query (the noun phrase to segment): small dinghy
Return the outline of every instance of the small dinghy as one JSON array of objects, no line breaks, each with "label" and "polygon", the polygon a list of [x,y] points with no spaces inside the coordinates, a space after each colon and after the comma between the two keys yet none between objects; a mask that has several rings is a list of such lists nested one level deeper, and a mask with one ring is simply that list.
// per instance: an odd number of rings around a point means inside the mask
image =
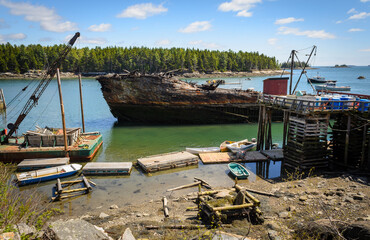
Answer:
[{"label": "small dinghy", "polygon": [[73,175],[79,171],[82,167],[82,165],[78,164],[68,164],[70,165],[65,165],[61,166],[48,168],[32,171],[20,173],[16,174],[17,180],[19,185],[25,185],[29,184],[42,182],[59,178],[67,177]]},{"label": "small dinghy", "polygon": [[226,152],[231,151],[227,148],[227,144],[228,145],[232,143],[235,143],[235,141],[225,141],[221,143],[220,146],[220,151],[222,152]]},{"label": "small dinghy", "polygon": [[247,140],[249,139],[244,139],[246,140],[243,140],[229,144],[226,145],[226,146],[231,152],[235,153],[241,151],[246,151],[251,150],[255,148],[257,144],[255,142],[251,142]]},{"label": "small dinghy", "polygon": [[187,146],[186,150],[187,152],[198,155],[200,153],[211,153],[220,152],[220,148],[218,147],[213,147],[197,148],[188,148]]},{"label": "small dinghy", "polygon": [[238,163],[230,163],[229,162],[228,167],[232,175],[238,179],[244,179],[248,178],[249,174],[249,173],[246,168],[242,165]]}]

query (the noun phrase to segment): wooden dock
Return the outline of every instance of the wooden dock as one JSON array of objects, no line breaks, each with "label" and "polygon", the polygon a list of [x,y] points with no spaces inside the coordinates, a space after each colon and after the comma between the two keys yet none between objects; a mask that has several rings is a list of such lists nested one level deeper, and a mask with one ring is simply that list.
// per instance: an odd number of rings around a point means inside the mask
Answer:
[{"label": "wooden dock", "polygon": [[270,150],[262,150],[261,153],[270,159],[274,161],[280,161],[284,159],[284,156],[283,149],[272,149]]},{"label": "wooden dock", "polygon": [[176,152],[157,155],[150,156],[143,158],[139,158],[137,162],[142,167],[144,171],[149,173],[174,168],[183,167],[191,165],[198,164],[198,162],[199,158],[195,155],[185,151],[181,151],[183,152]]},{"label": "wooden dock", "polygon": [[257,151],[247,151],[242,159],[241,159],[237,161],[248,162],[257,162],[266,161],[269,159],[266,156]]},{"label": "wooden dock", "polygon": [[131,173],[132,167],[132,162],[90,162],[86,164],[82,170],[82,173],[86,175],[127,175]]},{"label": "wooden dock", "polygon": [[232,162],[233,154],[230,152],[221,152],[219,153],[201,153],[199,154],[200,158],[204,165],[205,164],[224,163],[227,163]]},{"label": "wooden dock", "polygon": [[65,157],[63,158],[46,158],[30,159],[26,159],[21,162],[17,165],[17,170],[23,170],[21,171],[30,170],[34,170],[44,168],[59,166],[69,164],[70,160],[70,158],[69,157]]}]

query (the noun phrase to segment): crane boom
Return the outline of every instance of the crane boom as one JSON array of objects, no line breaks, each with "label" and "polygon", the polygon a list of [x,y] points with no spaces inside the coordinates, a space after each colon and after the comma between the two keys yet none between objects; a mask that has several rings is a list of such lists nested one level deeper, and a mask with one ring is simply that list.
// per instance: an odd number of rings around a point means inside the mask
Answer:
[{"label": "crane boom", "polygon": [[27,115],[32,109],[33,107],[37,105],[39,99],[51,81],[54,77],[56,73],[58,68],[60,67],[61,63],[65,58],[72,48],[75,42],[80,35],[77,31],[74,36],[70,39],[68,43],[63,49],[61,53],[57,59],[48,67],[46,72],[42,79],[32,94],[23,108],[15,123],[14,124],[10,123],[8,125],[9,131],[4,141],[8,142],[9,137],[16,131],[21,123]]}]

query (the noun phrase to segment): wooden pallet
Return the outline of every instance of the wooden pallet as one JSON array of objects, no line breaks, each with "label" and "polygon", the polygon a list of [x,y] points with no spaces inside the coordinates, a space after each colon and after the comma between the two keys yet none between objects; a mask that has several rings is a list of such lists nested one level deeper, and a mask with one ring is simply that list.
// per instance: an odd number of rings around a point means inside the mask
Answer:
[{"label": "wooden pallet", "polygon": [[201,153],[199,154],[200,158],[204,165],[205,164],[224,163],[229,163],[231,162],[233,158],[233,154],[230,152],[222,152],[218,153]]}]

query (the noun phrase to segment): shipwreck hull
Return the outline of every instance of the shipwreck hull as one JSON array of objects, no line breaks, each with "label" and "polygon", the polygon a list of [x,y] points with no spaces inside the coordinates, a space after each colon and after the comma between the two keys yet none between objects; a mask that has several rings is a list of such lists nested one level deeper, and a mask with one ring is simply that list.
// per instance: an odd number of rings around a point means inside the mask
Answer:
[{"label": "shipwreck hull", "polygon": [[201,124],[224,123],[237,123],[254,122],[258,120],[258,92],[229,89],[203,90],[200,86],[182,81],[174,78],[156,75],[124,74],[120,75],[116,74],[112,74],[98,77],[97,80],[101,83],[103,95],[114,117],[118,119],[119,123],[138,123],[161,124]]}]

